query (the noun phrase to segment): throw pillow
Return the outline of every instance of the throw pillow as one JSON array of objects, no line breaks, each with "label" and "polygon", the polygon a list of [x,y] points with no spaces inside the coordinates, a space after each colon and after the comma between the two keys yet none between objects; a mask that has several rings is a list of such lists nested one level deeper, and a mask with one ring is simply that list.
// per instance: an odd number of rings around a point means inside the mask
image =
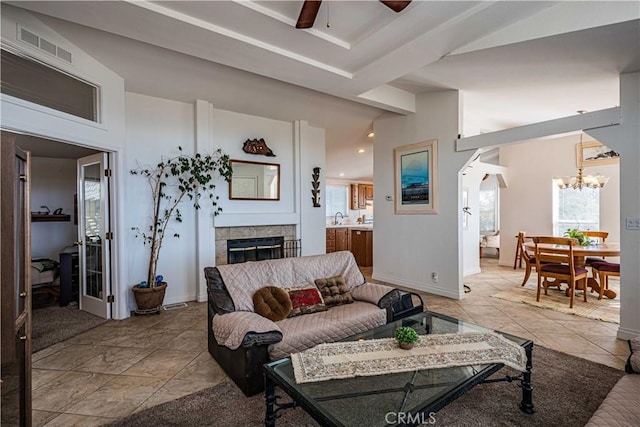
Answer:
[{"label": "throw pillow", "polygon": [[308,287],[288,288],[287,291],[292,305],[292,309],[288,316],[291,317],[328,310],[319,291],[315,286],[306,286]]},{"label": "throw pillow", "polygon": [[335,276],[335,277],[316,279],[315,283],[321,293],[325,303],[328,307],[351,303],[354,301],[352,296],[347,287],[346,282],[343,276]]},{"label": "throw pillow", "polygon": [[276,321],[286,318],[292,310],[292,304],[288,294],[284,289],[273,286],[266,286],[256,291],[253,296],[254,312],[275,322]]},{"label": "throw pillow", "polygon": [[631,352],[626,364],[625,369],[627,373],[633,373],[640,374],[640,337],[635,338],[628,341]]}]

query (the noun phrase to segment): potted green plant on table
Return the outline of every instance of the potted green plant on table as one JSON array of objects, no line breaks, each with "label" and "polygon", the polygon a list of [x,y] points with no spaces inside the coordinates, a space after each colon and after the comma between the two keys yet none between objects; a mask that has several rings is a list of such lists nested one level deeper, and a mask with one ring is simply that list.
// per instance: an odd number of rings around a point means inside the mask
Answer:
[{"label": "potted green plant on table", "polygon": [[564,237],[568,237],[570,238],[577,239],[580,246],[587,246],[593,243],[592,242],[583,232],[582,232],[574,228],[575,229],[569,229],[564,233]]},{"label": "potted green plant on table", "polygon": [[[200,209],[203,196],[208,195],[208,203],[212,206],[214,215],[218,215],[223,210],[218,204],[219,197],[215,195],[215,181],[222,176],[229,183],[232,173],[228,156],[219,149],[211,154],[184,154],[181,147],[178,147],[179,154],[174,157],[162,157],[155,166],[141,166],[129,172],[133,175],[139,175],[147,179],[152,199],[150,222],[146,228],[132,227],[135,234],[150,250],[146,280],[132,287],[139,314],[158,312],[162,306],[167,285],[162,276],[157,274],[158,263],[164,239],[170,221],[182,222],[182,216],[179,206],[187,198],[196,210]],[[173,237],[179,237],[179,233],[174,233]]]},{"label": "potted green plant on table", "polygon": [[394,336],[399,345],[400,348],[405,349],[409,349],[413,348],[414,344],[418,341],[419,337],[418,333],[411,327],[406,326],[396,329]]}]

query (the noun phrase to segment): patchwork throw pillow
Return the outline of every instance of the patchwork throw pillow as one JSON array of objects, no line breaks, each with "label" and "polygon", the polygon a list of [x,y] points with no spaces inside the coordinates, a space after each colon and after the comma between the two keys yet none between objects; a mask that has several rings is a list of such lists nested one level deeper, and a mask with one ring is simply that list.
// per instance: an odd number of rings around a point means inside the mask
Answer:
[{"label": "patchwork throw pillow", "polygon": [[633,373],[640,374],[640,337],[637,337],[628,341],[631,352],[626,364],[625,369],[626,373]]},{"label": "patchwork throw pillow", "polygon": [[315,283],[320,291],[325,303],[328,307],[351,303],[354,301],[352,296],[347,287],[346,282],[343,276],[335,276],[335,277],[316,279]]},{"label": "patchwork throw pillow", "polygon": [[288,293],[292,306],[292,310],[287,317],[291,317],[323,311],[327,311],[327,307],[318,289],[314,286],[306,286],[308,287],[291,288],[285,289]]},{"label": "patchwork throw pillow", "polygon": [[288,294],[284,289],[273,286],[266,286],[256,291],[253,296],[254,312],[275,322],[276,321],[286,318],[292,310],[292,304]]}]

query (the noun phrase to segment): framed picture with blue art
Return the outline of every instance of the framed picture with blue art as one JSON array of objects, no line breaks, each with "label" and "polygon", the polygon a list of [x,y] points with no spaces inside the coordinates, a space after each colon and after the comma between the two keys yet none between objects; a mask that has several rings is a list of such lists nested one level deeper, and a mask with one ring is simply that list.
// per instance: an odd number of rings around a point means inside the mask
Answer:
[{"label": "framed picture with blue art", "polygon": [[394,150],[395,205],[395,214],[437,214],[437,140],[434,139],[418,143],[397,147]]}]

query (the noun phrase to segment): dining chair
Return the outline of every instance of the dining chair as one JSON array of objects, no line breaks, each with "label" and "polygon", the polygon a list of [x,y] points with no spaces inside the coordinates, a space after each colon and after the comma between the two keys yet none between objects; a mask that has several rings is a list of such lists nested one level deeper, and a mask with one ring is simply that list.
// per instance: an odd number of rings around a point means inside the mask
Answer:
[{"label": "dining chair", "polygon": [[[541,288],[544,287],[545,295],[548,295],[547,291],[549,287],[556,287],[560,290],[561,283],[569,284],[570,308],[573,308],[574,297],[578,282],[582,282],[583,288],[584,301],[587,302],[587,284],[588,270],[582,267],[576,266],[574,256],[573,248],[577,243],[576,239],[560,237],[536,236],[531,238],[535,245],[535,251],[536,267],[538,276],[536,301],[540,301]],[[552,245],[561,245],[567,249],[560,251]]]},{"label": "dining chair", "polygon": [[[599,243],[605,243],[607,237],[609,233],[604,231],[596,231],[586,230],[581,232],[587,237],[597,239]],[[585,265],[590,265],[594,262],[602,262],[604,259],[604,257],[600,258],[594,257],[587,257],[585,260]],[[594,275],[595,278],[595,272]]]},{"label": "dining chair", "polygon": [[620,264],[616,263],[612,263],[604,261],[594,262],[591,265],[594,276],[594,278],[597,273],[599,281],[599,294],[598,299],[601,300],[605,294],[612,299],[616,297],[615,292],[609,290],[608,287],[609,283],[608,280],[609,276],[613,276],[620,277]]},{"label": "dining chair", "polygon": [[530,253],[525,246],[525,239],[527,239],[526,232],[520,231],[517,237],[517,243],[516,250],[518,259],[514,263],[514,270],[516,267],[516,263],[519,261],[525,261],[525,275],[521,286],[524,286],[527,282],[531,274],[532,269],[536,269],[536,264],[535,255]]},{"label": "dining chair", "polygon": [[[519,253],[519,260],[524,260],[525,264],[525,275],[521,286],[525,286],[530,277],[532,270],[537,270],[536,259],[535,254],[529,251],[525,244],[525,240],[531,240],[531,238],[526,236],[526,232],[520,231],[518,234],[517,249]],[[542,264],[557,263],[561,263],[562,259],[554,261],[543,261]]]}]

